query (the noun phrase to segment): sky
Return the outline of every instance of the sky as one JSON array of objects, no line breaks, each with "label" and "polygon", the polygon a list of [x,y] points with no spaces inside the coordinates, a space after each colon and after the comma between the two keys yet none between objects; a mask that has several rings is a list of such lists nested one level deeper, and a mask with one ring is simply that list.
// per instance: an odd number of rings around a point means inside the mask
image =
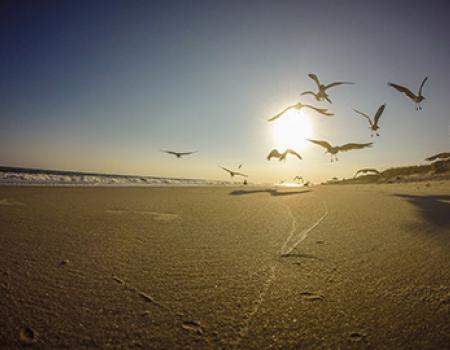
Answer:
[{"label": "sky", "polygon": [[[217,165],[235,169],[240,163],[252,182],[275,182],[299,175],[315,183],[333,177],[351,177],[358,168],[373,167],[383,170],[393,166],[424,163],[424,157],[450,149],[450,26],[448,1],[214,1],[1,1],[0,13],[0,165],[50,169],[192,178],[229,179]],[[284,121],[270,123],[266,120],[289,105],[300,101],[329,109],[336,115],[327,119],[305,109],[294,116],[304,121],[292,145],[305,159],[288,158],[286,162],[267,161],[266,157],[272,148],[289,146],[295,128],[288,128],[285,140],[279,130]],[[339,145],[349,142],[374,142],[373,148],[343,153],[333,163],[319,146],[301,140],[306,136]],[[307,73],[316,73],[323,82],[352,81],[356,84],[328,90],[333,104],[321,103],[299,93],[315,88]],[[417,112],[412,102],[386,84],[390,81],[410,87],[415,93],[425,75],[430,77],[424,88],[423,111]],[[351,111],[355,107],[371,116],[382,103],[388,104],[380,122],[380,136],[371,139],[367,121]],[[199,152],[181,159],[162,153],[160,149]]]}]

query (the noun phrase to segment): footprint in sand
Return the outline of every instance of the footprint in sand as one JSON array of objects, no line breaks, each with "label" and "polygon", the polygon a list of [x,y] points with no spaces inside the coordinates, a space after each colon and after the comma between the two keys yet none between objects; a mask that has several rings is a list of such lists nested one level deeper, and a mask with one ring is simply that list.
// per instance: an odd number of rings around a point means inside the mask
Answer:
[{"label": "footprint in sand", "polygon": [[202,327],[199,322],[194,321],[190,320],[187,320],[182,322],[182,328],[186,330],[194,333],[198,335],[203,335],[204,333],[204,331]]},{"label": "footprint in sand", "polygon": [[37,340],[38,335],[36,331],[29,327],[22,328],[19,334],[19,341],[22,345],[27,346],[34,344],[38,341]]},{"label": "footprint in sand", "polygon": [[6,198],[0,200],[0,205],[7,206],[24,206],[24,203],[17,201]]},{"label": "footprint in sand", "polygon": [[171,213],[152,212],[148,211],[139,211],[138,214],[144,215],[148,215],[152,216],[153,219],[157,221],[171,221],[177,218],[178,216],[177,214]]},{"label": "footprint in sand", "polygon": [[129,214],[147,215],[151,216],[153,220],[158,221],[162,221],[166,222],[174,220],[178,217],[178,215],[173,213],[154,212],[152,211],[131,211],[120,209],[109,209],[105,212],[112,214],[124,214],[131,213]]},{"label": "footprint in sand", "polygon": [[301,292],[300,294],[303,299],[309,301],[319,301],[324,299],[323,296],[311,292],[305,291],[306,292]]}]

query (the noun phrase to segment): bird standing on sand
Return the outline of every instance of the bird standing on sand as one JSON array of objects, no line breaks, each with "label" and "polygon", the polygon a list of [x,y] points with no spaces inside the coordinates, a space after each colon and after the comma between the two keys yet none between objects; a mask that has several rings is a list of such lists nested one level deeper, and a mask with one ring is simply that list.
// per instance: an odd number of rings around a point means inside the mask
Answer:
[{"label": "bird standing on sand", "polygon": [[312,91],[306,91],[301,94],[302,96],[307,95],[309,94],[314,96],[317,101],[321,101],[325,100],[329,102],[329,103],[333,103],[326,92],[327,89],[341,85],[347,84],[355,84],[352,82],[334,82],[327,85],[322,84],[319,80],[316,74],[311,73],[307,75],[316,83],[318,88],[318,92],[316,93]]},{"label": "bird standing on sand", "polygon": [[362,144],[354,143],[350,143],[339,146],[333,146],[328,143],[328,142],[320,140],[316,140],[308,139],[307,140],[322,147],[326,149],[326,150],[325,154],[330,152],[331,156],[331,162],[333,162],[333,156],[336,161],[338,161],[337,154],[339,152],[343,152],[356,149],[361,149],[369,147],[374,143],[366,143]]},{"label": "bird standing on sand", "polygon": [[359,170],[355,173],[354,178],[355,178],[361,173],[365,174],[370,173],[376,174],[377,175],[382,176],[382,172],[381,174],[378,170],[371,168],[364,168]]},{"label": "bird standing on sand", "polygon": [[355,109],[353,109],[355,112],[368,119],[370,127],[369,128],[371,131],[371,137],[373,137],[373,133],[375,132],[376,136],[379,136],[378,130],[379,130],[378,122],[385,108],[386,104],[382,104],[378,109],[374,117],[373,122],[372,120],[368,115]]},{"label": "bird standing on sand", "polygon": [[319,108],[317,108],[311,105],[305,104],[304,104],[300,102],[299,103],[289,106],[279,113],[277,114],[273,117],[267,120],[270,122],[274,121],[281,117],[284,113],[291,109],[301,110],[303,108],[309,108],[325,116],[331,116],[335,115],[333,113],[329,113],[327,109]]},{"label": "bird standing on sand", "polygon": [[219,167],[230,174],[231,178],[233,178],[235,176],[239,176],[248,177],[248,175],[228,169],[219,165]]},{"label": "bird standing on sand", "polygon": [[421,110],[422,110],[421,103],[425,98],[422,94],[422,89],[424,85],[428,78],[429,77],[425,77],[421,84],[419,88],[418,95],[416,95],[407,88],[403,86],[388,82],[388,86],[390,86],[394,88],[400,92],[404,94],[414,102],[416,106],[416,111]]},{"label": "bird standing on sand", "polygon": [[450,152],[443,152],[445,153],[440,153],[432,156],[425,159],[427,161],[433,161],[437,159],[449,159],[450,157]]},{"label": "bird standing on sand", "polygon": [[291,154],[295,156],[299,159],[302,160],[303,158],[298,153],[291,149],[287,149],[282,153],[280,153],[277,149],[273,149],[269,154],[267,157],[267,160],[271,161],[271,158],[278,158],[279,161],[285,160],[288,154]]},{"label": "bird standing on sand", "polygon": [[197,151],[189,152],[178,152],[166,150],[160,150],[161,152],[169,154],[176,156],[176,158],[181,158],[183,156],[190,155],[196,153],[197,153]]}]

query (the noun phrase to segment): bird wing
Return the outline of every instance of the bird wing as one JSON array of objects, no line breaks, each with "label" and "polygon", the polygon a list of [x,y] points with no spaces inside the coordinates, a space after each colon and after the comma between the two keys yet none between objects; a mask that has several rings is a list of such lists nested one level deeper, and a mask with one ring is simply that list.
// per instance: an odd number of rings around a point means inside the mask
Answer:
[{"label": "bird wing", "polygon": [[230,170],[226,168],[219,165],[220,168],[231,174],[233,174],[233,171]]},{"label": "bird wing", "polygon": [[164,153],[175,155],[178,155],[178,153],[173,151],[165,150],[161,149],[160,151]]},{"label": "bird wing", "polygon": [[310,73],[309,75],[308,73],[309,78],[311,78],[316,83],[318,88],[320,88],[320,84],[321,85],[319,80],[316,74]]},{"label": "bird wing", "polygon": [[361,169],[357,171],[354,177],[357,177],[359,173],[367,173],[372,172],[378,174],[376,175],[381,175],[381,174],[378,170],[371,168],[363,168],[365,169]]},{"label": "bird wing", "polygon": [[267,160],[271,160],[270,159],[275,157],[276,158],[280,158],[281,156],[281,155],[278,151],[277,149],[273,149],[269,154],[267,157]]},{"label": "bird wing", "polygon": [[267,120],[270,122],[271,122],[281,117],[284,113],[290,109],[294,108],[295,106],[296,108],[296,105],[293,105],[289,106],[279,113],[277,114],[273,117]]},{"label": "bird wing", "polygon": [[384,104],[380,106],[377,111],[374,117],[374,125],[377,126],[378,126],[378,123],[380,118],[383,113],[386,106],[386,104]]},{"label": "bird wing", "polygon": [[234,172],[234,175],[243,176],[244,177],[248,177],[248,175],[238,172]]},{"label": "bird wing", "polygon": [[315,92],[311,91],[306,91],[300,94],[302,96],[307,95],[311,95],[316,96],[317,94]]},{"label": "bird wing", "polygon": [[388,85],[394,88],[400,92],[401,92],[407,95],[409,98],[414,99],[416,98],[415,94],[413,93],[407,88],[403,86],[388,82]]},{"label": "bird wing", "polygon": [[328,109],[320,108],[315,107],[311,105],[305,104],[304,107],[307,107],[314,110],[319,113],[326,116],[332,116],[335,114],[328,112]]},{"label": "bird wing", "polygon": [[428,79],[428,77],[425,77],[420,86],[419,91],[419,96],[422,96],[422,89],[425,83]]},{"label": "bird wing", "polygon": [[332,147],[328,142],[320,140],[316,140],[308,139],[307,140],[324,148],[327,149],[328,152]]},{"label": "bird wing", "polygon": [[353,109],[353,111],[368,119],[369,122],[372,127],[373,124],[371,118],[366,114],[362,112],[355,109]]},{"label": "bird wing", "polygon": [[427,158],[425,160],[429,161],[433,161],[437,159],[443,159],[450,158],[450,152],[446,152],[444,153],[440,153]]},{"label": "bird wing", "polygon": [[291,149],[287,149],[286,152],[293,155],[297,157],[301,160],[303,159],[297,152]]},{"label": "bird wing", "polygon": [[329,88],[341,85],[348,84],[354,84],[354,82],[335,82],[331,83],[325,86],[325,90],[329,89]]},{"label": "bird wing", "polygon": [[199,152],[197,151],[193,151],[191,152],[179,152],[178,154],[182,156],[184,155],[188,155],[193,154]]},{"label": "bird wing", "polygon": [[374,143],[366,143],[362,144],[354,143],[349,143],[341,146],[338,146],[339,151],[347,151],[357,149],[362,149],[368,147],[372,147],[370,146]]}]

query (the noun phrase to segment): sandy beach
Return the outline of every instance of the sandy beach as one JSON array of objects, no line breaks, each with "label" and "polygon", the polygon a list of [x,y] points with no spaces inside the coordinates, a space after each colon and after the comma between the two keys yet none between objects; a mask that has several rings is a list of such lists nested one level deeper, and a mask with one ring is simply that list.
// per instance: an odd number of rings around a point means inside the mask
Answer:
[{"label": "sandy beach", "polygon": [[330,349],[393,349],[397,348],[450,349],[450,182],[414,184],[322,186],[311,188],[219,187],[149,188],[48,187],[0,187],[0,349],[13,349],[28,345],[35,349],[65,348],[150,349]]}]

